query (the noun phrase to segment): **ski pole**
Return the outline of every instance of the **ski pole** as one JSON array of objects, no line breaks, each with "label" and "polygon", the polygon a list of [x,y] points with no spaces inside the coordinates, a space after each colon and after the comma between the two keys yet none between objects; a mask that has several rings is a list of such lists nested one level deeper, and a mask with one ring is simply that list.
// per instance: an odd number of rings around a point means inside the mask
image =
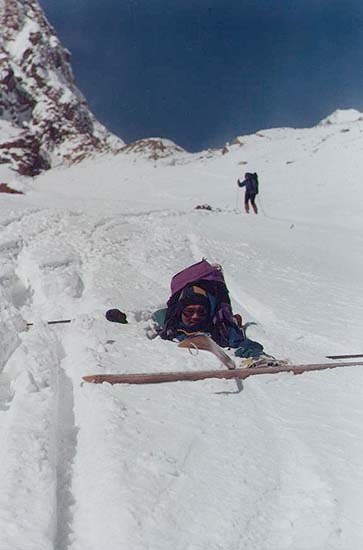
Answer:
[{"label": "ski pole", "polygon": [[260,207],[262,212],[265,217],[268,217],[263,208],[260,197],[258,196],[257,196],[259,207]]},{"label": "ski pole", "polygon": [[337,355],[325,356],[328,358],[333,359],[337,359],[354,358],[358,358],[363,357],[363,354],[354,354],[350,355]]},{"label": "ski pole", "polygon": [[[127,317],[125,313],[117,309],[111,309],[106,312],[105,316],[107,320],[123,324],[127,324],[128,322]],[[47,321],[47,325],[60,324],[71,323],[73,319],[65,319],[63,320],[57,320]],[[34,325],[34,323],[32,322],[27,322],[25,326],[30,327]]]},{"label": "ski pole", "polygon": [[[47,324],[51,325],[52,324],[56,324],[69,323],[73,320],[69,319],[65,319],[67,320],[59,320],[51,321],[47,321]],[[28,327],[32,326],[35,324],[32,322],[27,322],[26,325]]]},{"label": "ski pole", "polygon": [[239,189],[236,190],[236,195],[235,210],[239,211]]}]

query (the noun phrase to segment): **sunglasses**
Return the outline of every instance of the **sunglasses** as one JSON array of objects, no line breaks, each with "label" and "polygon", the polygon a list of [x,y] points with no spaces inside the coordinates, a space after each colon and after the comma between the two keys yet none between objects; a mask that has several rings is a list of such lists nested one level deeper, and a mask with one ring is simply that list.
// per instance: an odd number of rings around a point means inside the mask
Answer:
[{"label": "sunglasses", "polygon": [[187,306],[182,312],[182,313],[187,319],[192,318],[195,314],[199,317],[207,317],[208,313],[207,309],[203,306],[197,306],[199,305],[195,306]]}]

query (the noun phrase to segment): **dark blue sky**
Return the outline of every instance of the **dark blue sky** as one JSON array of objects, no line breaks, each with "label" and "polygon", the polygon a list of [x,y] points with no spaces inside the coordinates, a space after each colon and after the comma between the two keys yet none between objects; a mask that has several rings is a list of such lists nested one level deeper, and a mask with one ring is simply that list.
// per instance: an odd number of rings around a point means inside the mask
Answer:
[{"label": "dark blue sky", "polygon": [[337,108],[363,108],[363,0],[85,0],[39,0],[62,42],[72,52],[72,65],[78,86],[86,96],[91,109],[101,122],[127,142],[150,136],[168,137],[192,152],[221,145],[237,136],[263,128],[287,126],[304,127],[313,125]]}]

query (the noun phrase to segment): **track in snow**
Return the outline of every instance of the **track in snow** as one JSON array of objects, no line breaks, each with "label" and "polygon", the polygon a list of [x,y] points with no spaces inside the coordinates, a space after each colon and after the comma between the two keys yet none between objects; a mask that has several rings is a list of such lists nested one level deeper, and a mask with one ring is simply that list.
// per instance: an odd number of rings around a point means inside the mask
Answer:
[{"label": "track in snow", "polygon": [[[31,509],[35,494],[43,504],[31,526],[18,523],[17,528],[27,530],[29,542],[38,540],[38,548],[65,550],[97,550],[103,545],[110,550],[122,547],[143,550],[146,539],[152,549],[184,548],[191,539],[196,548],[226,548],[270,550],[267,545],[275,540],[280,550],[311,548],[310,528],[322,548],[328,541],[332,548],[339,548],[339,518],[334,482],[323,472],[320,463],[327,453],[314,441],[320,431],[308,430],[295,405],[305,403],[304,385],[286,378],[247,382],[241,395],[234,395],[229,382],[205,382],[201,386],[154,389],[81,388],[79,384],[81,375],[97,369],[138,371],[142,368],[170,370],[173,365],[188,369],[210,364],[214,359],[203,353],[197,359],[183,353],[169,342],[144,340],[146,320],[140,312],[166,301],[165,290],[172,274],[206,254],[211,261],[221,261],[231,278],[231,295],[236,306],[248,306],[242,313],[261,322],[269,315],[247,288],[239,264],[249,259],[262,273],[264,264],[250,245],[242,243],[233,256],[225,247],[224,237],[212,239],[205,231],[207,216],[190,228],[190,216],[177,215],[162,218],[156,214],[94,221],[85,216],[55,215],[50,221],[41,211],[13,223],[31,226],[25,249],[6,247],[10,302],[15,320],[17,307],[25,313],[46,318],[73,314],[77,319],[67,327],[48,328],[37,324],[24,338],[24,344],[14,345],[5,366],[4,386],[0,386],[0,433],[13,435],[4,458],[9,481],[0,479],[5,497],[15,488],[19,470],[28,493],[14,493],[16,503],[24,516],[32,518]],[[107,305],[129,309],[131,325],[123,327],[107,324],[101,316]],[[26,444],[20,437],[29,438],[28,461],[11,463],[9,453]],[[26,423],[27,432],[20,429],[25,420],[23,407],[44,429]],[[42,472],[38,489],[32,482],[33,471]],[[319,395],[321,384],[310,383],[311,395]],[[255,329],[259,336],[272,331],[262,324]],[[323,418],[319,406],[315,406],[317,424]],[[297,334],[286,323],[287,338]],[[10,543],[14,534],[4,531]]]}]

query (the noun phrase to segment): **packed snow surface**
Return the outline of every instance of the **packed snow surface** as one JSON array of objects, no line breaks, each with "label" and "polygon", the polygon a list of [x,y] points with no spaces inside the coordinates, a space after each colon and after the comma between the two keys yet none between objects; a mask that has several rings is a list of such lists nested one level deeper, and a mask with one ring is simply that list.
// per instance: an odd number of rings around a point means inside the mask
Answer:
[{"label": "packed snow surface", "polygon": [[[102,156],[69,168],[56,168],[32,182],[18,181],[26,196],[0,195],[0,443],[0,550],[355,550],[363,547],[363,418],[362,399],[363,367],[358,366],[293,375],[288,373],[249,377],[240,392],[234,380],[212,380],[139,386],[80,384],[85,374],[221,369],[217,359],[206,351],[194,356],[171,342],[148,338],[151,312],[167,302],[171,275],[204,257],[223,266],[234,310],[242,315],[250,337],[263,343],[267,352],[294,363],[327,361],[326,354],[363,353],[362,338],[363,197],[362,122],[347,122],[345,127],[321,126],[308,130],[274,129],[243,137],[223,156],[219,151],[154,162],[132,155]],[[243,193],[235,183],[247,171],[257,171],[260,177],[259,215],[243,213]],[[114,306],[127,313],[129,325],[108,323],[103,313]],[[48,325],[45,321],[71,319],[71,324]],[[199,204],[210,204],[212,211],[194,209]]]}]

